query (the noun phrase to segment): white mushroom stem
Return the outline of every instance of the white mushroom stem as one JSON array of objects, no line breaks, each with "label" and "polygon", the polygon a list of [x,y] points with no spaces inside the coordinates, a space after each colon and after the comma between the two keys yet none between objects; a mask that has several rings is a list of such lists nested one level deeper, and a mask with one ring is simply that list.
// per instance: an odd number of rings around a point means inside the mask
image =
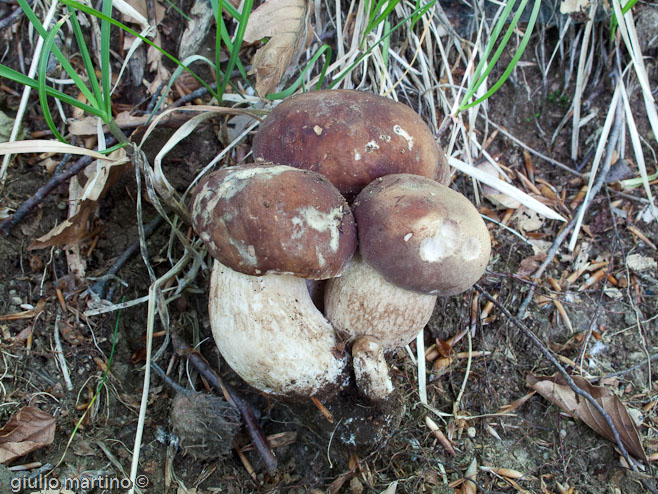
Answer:
[{"label": "white mushroom stem", "polygon": [[[350,261],[346,270],[340,277],[329,280],[325,292],[325,314],[335,329],[350,338],[365,336],[373,337],[380,343],[383,353],[408,344],[422,330],[431,317],[437,296],[423,294],[407,290],[388,282],[378,273],[364,262],[358,253]],[[372,375],[377,368],[384,374],[374,380],[383,384],[389,379],[386,365],[372,364],[368,372]],[[380,395],[370,396],[367,389],[360,389],[363,393],[375,400],[381,399]],[[383,389],[387,386],[383,385],[379,389]]]},{"label": "white mushroom stem", "polygon": [[378,339],[370,336],[360,336],[355,341],[352,347],[353,365],[357,388],[366,396],[372,400],[379,401],[384,400],[392,392],[393,386],[388,371],[383,349]]},{"label": "white mushroom stem", "polygon": [[304,279],[286,275],[269,275],[258,277],[239,273],[215,261],[211,278],[209,308],[211,327],[216,344],[227,363],[250,385],[266,393],[289,396],[309,396],[340,386],[346,359],[337,358],[334,354],[337,343],[335,332],[332,327],[312,303]]}]

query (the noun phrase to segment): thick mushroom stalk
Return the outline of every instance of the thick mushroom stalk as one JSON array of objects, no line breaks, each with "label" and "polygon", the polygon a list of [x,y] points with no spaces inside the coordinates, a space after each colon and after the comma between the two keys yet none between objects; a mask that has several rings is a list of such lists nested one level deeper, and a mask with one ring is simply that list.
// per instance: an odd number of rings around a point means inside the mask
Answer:
[{"label": "thick mushroom stalk", "polygon": [[346,270],[340,277],[329,280],[325,292],[325,314],[336,330],[352,338],[364,335],[374,336],[382,343],[385,352],[405,345],[414,338],[430,319],[437,297],[404,289],[386,281],[384,277],[364,262],[358,252],[350,261]]},{"label": "thick mushroom stalk", "polygon": [[311,301],[304,279],[288,275],[269,275],[257,277],[239,273],[215,261],[211,278],[209,312],[215,343],[227,362],[246,382],[264,392],[284,396],[309,396],[338,387],[346,364],[345,359],[335,357],[337,341],[332,327]]},{"label": "thick mushroom stalk", "polygon": [[356,248],[356,232],[352,214],[345,200],[328,180],[317,173],[281,165],[245,165],[223,169],[208,176],[197,187],[192,202],[194,228],[216,260],[212,275],[209,308],[214,339],[225,360],[247,383],[266,393],[299,398],[328,392],[342,384],[341,376],[345,363],[336,348],[337,342],[334,330],[311,300],[304,277],[320,281],[341,274]]},{"label": "thick mushroom stalk", "polygon": [[381,343],[377,338],[370,336],[360,336],[355,341],[352,347],[353,367],[357,386],[363,394],[374,400],[384,400],[393,390],[393,386],[389,376],[388,369],[384,356],[384,352]]},{"label": "thick mushroom stalk", "polygon": [[335,329],[350,338],[355,339],[352,348],[353,364],[357,386],[362,394],[374,401],[384,400],[393,389],[383,353],[405,345],[421,331],[430,319],[437,297],[408,290],[399,287],[385,280],[382,275],[365,263],[358,253],[351,260],[342,276],[329,280],[325,292],[325,314]]}]

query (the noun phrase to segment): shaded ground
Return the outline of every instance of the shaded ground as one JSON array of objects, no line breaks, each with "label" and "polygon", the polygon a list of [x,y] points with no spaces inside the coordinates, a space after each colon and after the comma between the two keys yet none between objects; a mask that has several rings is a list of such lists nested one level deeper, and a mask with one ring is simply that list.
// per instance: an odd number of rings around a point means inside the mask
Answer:
[{"label": "shaded ground", "polygon": [[[475,457],[477,464],[508,468],[524,473],[514,483],[481,471],[476,478],[483,492],[543,492],[640,493],[646,490],[623,467],[613,445],[536,395],[505,416],[498,409],[528,394],[527,374],[551,375],[555,370],[505,316],[493,309],[484,323],[477,322],[472,342],[473,350],[491,353],[473,358],[467,374],[467,358],[457,358],[445,368],[428,371],[428,403],[448,416],[432,418],[453,442],[456,455],[450,456],[426,427],[417,389],[417,367],[403,349],[389,357],[397,393],[391,411],[362,434],[382,434],[376,446],[346,444],[354,431],[346,418],[356,408],[365,418],[378,413],[355,397],[335,406],[337,421],[332,425],[310,404],[289,404],[263,396],[246,387],[222,361],[211,342],[206,305],[207,273],[201,273],[191,288],[171,306],[171,323],[191,342],[196,327],[202,353],[260,414],[259,420],[266,434],[284,433],[284,445],[276,448],[280,466],[277,475],[269,475],[253,450],[244,452],[255,471],[252,478],[233,451],[226,458],[195,460],[171,443],[169,414],[174,392],[153,376],[139,471],[150,479],[149,492],[174,492],[183,485],[195,492],[325,492],[331,488],[345,492],[380,492],[397,480],[397,492],[454,493],[443,481],[458,483]],[[65,252],[58,248],[28,251],[27,245],[66,217],[67,188],[52,193],[9,237],[0,237],[0,314],[12,314],[46,300],[40,316],[0,322],[0,350],[2,354],[0,424],[28,403],[56,416],[56,441],[12,463],[60,463],[54,472],[60,476],[123,476],[117,465],[129,470],[143,380],[146,304],[123,310],[111,370],[101,394],[67,449],[74,427],[98,385],[112,346],[116,313],[86,318],[81,314],[92,305],[84,291],[91,278],[105,273],[115,259],[136,239],[134,175],[126,172],[101,203],[94,236],[82,241],[89,280],[75,280],[69,275]],[[570,286],[563,283],[574,270],[575,258],[563,247],[538,286],[524,322],[566,363],[574,361],[593,377],[627,369],[657,352],[657,272],[635,273],[627,266],[626,257],[632,253],[656,259],[656,251],[627,229],[634,225],[654,244],[658,243],[657,225],[635,219],[645,205],[632,197],[644,197],[639,191],[629,193],[613,183],[591,204],[580,246],[591,262],[608,261],[608,272],[616,282],[597,283],[581,291],[587,271]],[[549,79],[547,92],[537,69],[529,65],[525,67],[491,99],[489,117],[523,142],[557,160],[575,167],[568,157],[569,125],[552,146],[549,139],[568,107],[561,85],[562,66]],[[525,267],[532,264],[533,248],[505,229],[490,223],[494,241],[492,261],[481,285],[514,314],[532,282]],[[656,453],[656,380],[646,366],[605,382],[641,420],[640,430],[648,454]],[[167,159],[168,177],[180,190],[222,149],[210,124]],[[444,341],[471,325],[471,305],[475,291],[440,301],[424,334],[427,348],[437,339]],[[0,200],[3,207],[16,207],[49,178],[32,158],[16,160]],[[571,202],[585,182],[533,156],[537,187],[547,187],[557,198],[550,206],[572,213]],[[112,301],[131,300],[146,295],[150,281],[138,255],[119,274],[125,285],[113,284]],[[71,372],[73,391],[67,391],[54,353],[53,330],[58,310],[58,288],[67,303],[60,325],[65,359]],[[499,135],[487,150],[509,169],[520,172],[526,164],[521,148]],[[168,229],[160,228],[148,241],[149,254],[157,276],[168,270]],[[612,93],[608,83],[602,81],[591,104],[601,107],[597,117],[582,129],[583,135],[599,130]],[[185,384],[189,370],[167,348],[159,365],[170,368],[176,381]],[[560,225],[553,221],[526,235],[533,240],[552,242]],[[569,332],[553,303],[540,304],[554,294],[567,312],[574,332]],[[471,180],[459,174],[451,186],[473,199]],[[566,288],[557,294],[544,280],[551,276]],[[655,58],[649,66],[653,88],[658,86]],[[641,135],[652,142],[646,122],[638,117]],[[452,347],[457,352],[468,352],[466,336]],[[503,217],[489,202],[481,203],[487,214]],[[235,440],[239,446],[250,443],[243,430]],[[465,383],[456,418],[452,406]],[[153,209],[146,205],[145,220],[155,217]],[[639,93],[631,105],[640,108]],[[195,379],[197,389],[203,389],[203,381]],[[532,48],[524,58],[533,62]],[[154,349],[165,341],[157,336]],[[509,226],[520,229],[516,219]]]}]

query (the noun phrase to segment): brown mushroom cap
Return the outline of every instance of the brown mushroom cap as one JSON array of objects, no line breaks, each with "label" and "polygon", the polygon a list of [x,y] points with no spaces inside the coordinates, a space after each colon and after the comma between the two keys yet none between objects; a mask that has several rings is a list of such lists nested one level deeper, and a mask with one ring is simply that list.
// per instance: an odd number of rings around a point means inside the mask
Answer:
[{"label": "brown mushroom cap", "polygon": [[449,296],[462,292],[472,286],[483,274],[489,259],[490,251],[490,239],[488,231],[476,208],[461,194],[424,177],[406,174],[386,176],[376,180],[365,188],[355,200],[354,212],[358,227],[360,250],[363,259],[388,281],[398,286],[422,293]]},{"label": "brown mushroom cap", "polygon": [[327,90],[300,94],[285,100],[275,108],[263,122],[253,141],[253,153],[256,158],[275,163],[284,163],[296,167],[315,171],[327,177],[342,194],[352,198],[364,187],[376,178],[393,173],[410,173],[424,176],[443,183],[449,179],[449,171],[444,154],[435,141],[431,132],[420,116],[407,106],[389,99],[369,93],[351,90]]},{"label": "brown mushroom cap", "polygon": [[317,173],[281,165],[258,165],[252,164],[227,168],[210,174],[195,189],[191,205],[194,229],[206,244],[211,255],[225,265],[241,273],[258,276],[270,273],[286,273],[309,279],[325,279],[340,275],[356,248],[356,233],[353,216],[345,200],[327,179]]}]

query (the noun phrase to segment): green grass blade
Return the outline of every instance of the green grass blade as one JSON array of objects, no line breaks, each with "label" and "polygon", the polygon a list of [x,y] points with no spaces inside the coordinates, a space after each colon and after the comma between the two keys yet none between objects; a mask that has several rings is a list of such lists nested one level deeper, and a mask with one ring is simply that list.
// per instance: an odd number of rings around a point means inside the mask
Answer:
[{"label": "green grass blade", "polygon": [[386,7],[378,16],[373,19],[371,15],[381,11],[383,5],[387,0],[380,0],[372,10],[369,17],[369,21],[366,28],[364,32],[362,41],[364,41],[367,35],[389,16],[390,14],[400,2],[400,0],[388,0],[388,5]]},{"label": "green grass blade", "polygon": [[[52,52],[56,57],[66,72],[86,98],[90,105],[96,107],[100,108],[99,102],[92,93],[61,51],[57,45],[53,45]],[[17,0],[22,10],[39,35],[44,39],[48,36],[48,32],[45,30],[40,21],[26,0]]]},{"label": "green grass blade", "polygon": [[539,13],[539,9],[541,4],[541,0],[536,0],[523,38],[513,58],[500,78],[484,95],[472,103],[464,105],[463,101],[458,111],[461,111],[472,107],[487,99],[498,90],[507,79],[513,70],[523,54],[531,37],[534,26]]},{"label": "green grass blade", "polygon": [[[223,76],[221,69],[221,42],[223,38],[229,50],[232,51],[232,47],[222,14],[223,0],[219,0],[217,7],[217,10],[213,9],[216,13],[215,50],[215,61],[214,65],[215,71],[215,80],[217,81],[218,95],[221,93],[220,87]],[[229,43],[226,43],[227,39]]]},{"label": "green grass blade", "polygon": [[523,0],[510,24],[493,57],[489,59],[492,51],[516,1],[512,0],[505,7],[496,25],[482,57],[474,73],[472,81],[462,100],[461,106],[475,94],[495,65],[506,46],[510,38],[527,3],[527,0]]},{"label": "green grass blade", "polygon": [[[615,34],[618,23],[618,20],[613,10],[613,12],[610,21],[611,40],[614,39]],[[627,13],[637,2],[637,0],[629,0],[621,9],[622,14]]]},{"label": "green grass blade", "polygon": [[319,81],[316,86],[316,90],[321,89],[325,76],[326,72],[332,57],[332,50],[330,46],[325,44],[319,48],[319,49],[309,61],[305,68],[301,72],[299,76],[291,86],[282,92],[270,94],[266,96],[266,99],[271,100],[276,100],[283,99],[293,94],[299,86],[303,83],[305,74],[314,64],[323,53],[328,52],[321,72]]},{"label": "green grass blade", "polygon": [[46,88],[46,74],[49,57],[53,47],[55,38],[58,32],[69,16],[65,16],[58,21],[53,27],[44,40],[43,47],[39,61],[38,68],[38,94],[44,118],[50,130],[57,139],[67,144],[67,142],[58,130],[56,125],[52,117],[48,104]]},{"label": "green grass blade", "polygon": [[[48,86],[46,86],[45,91],[48,96],[56,98],[67,104],[79,108],[92,115],[102,117],[103,113],[91,106],[82,102],[71,96]],[[6,78],[22,85],[27,86],[39,91],[39,83],[37,80],[30,78],[19,72],[3,65],[0,65],[0,78]]]},{"label": "green grass blade", "polygon": [[[101,39],[100,54],[103,102],[105,106],[105,110],[110,117],[111,115],[111,76],[110,53],[110,44],[111,24],[107,20],[101,19]],[[102,9],[102,13],[109,18],[111,18],[112,12],[112,0],[103,0]]]},{"label": "green grass blade", "polygon": [[[217,85],[218,101],[221,101],[226,88],[229,82],[233,69],[236,65],[237,60],[239,60],[239,53],[249,17],[251,13],[253,5],[253,0],[245,0],[243,4],[241,15],[235,35],[228,63],[224,73],[224,76],[221,82],[218,80]],[[220,0],[219,4],[224,3]]]},{"label": "green grass blade", "polygon": [[[511,22],[496,51],[489,61],[488,65],[482,74],[477,79],[477,87],[482,84],[493,69],[498,61],[502,53],[505,49],[513,33],[517,26],[524,9],[527,4],[528,0],[522,0]],[[540,0],[536,0],[536,6]]]},{"label": "green grass blade", "polygon": [[[232,18],[239,21],[241,17],[241,13],[229,2],[223,3],[223,7]],[[219,23],[219,19],[221,12],[219,7],[220,3],[219,0],[210,0],[211,7],[215,16],[216,23]]]},{"label": "green grass blade", "polygon": [[[75,8],[81,11],[106,21],[138,38],[148,45],[154,48],[167,58],[177,65],[182,66],[193,77],[213,95],[216,96],[216,92],[200,77],[175,57],[150,40],[129,27],[116,20],[111,18],[100,12],[92,8],[82,4],[74,0],[59,0],[64,4]],[[17,0],[21,2],[25,0]]]},{"label": "green grass blade", "polygon": [[94,95],[98,101],[102,101],[102,97],[99,84],[95,74],[94,66],[90,55],[87,48],[82,29],[77,18],[75,9],[72,9],[67,7],[73,28],[73,30],[85,69]]},{"label": "green grass blade", "polygon": [[[233,43],[231,40],[230,35],[228,31],[224,22],[222,22],[220,32],[221,30],[221,39],[226,46],[228,51],[231,52],[233,51]],[[247,75],[246,71],[239,57],[238,57],[236,61],[236,65],[242,77],[247,84],[250,85]],[[218,54],[220,49],[219,43],[216,48]]]}]

